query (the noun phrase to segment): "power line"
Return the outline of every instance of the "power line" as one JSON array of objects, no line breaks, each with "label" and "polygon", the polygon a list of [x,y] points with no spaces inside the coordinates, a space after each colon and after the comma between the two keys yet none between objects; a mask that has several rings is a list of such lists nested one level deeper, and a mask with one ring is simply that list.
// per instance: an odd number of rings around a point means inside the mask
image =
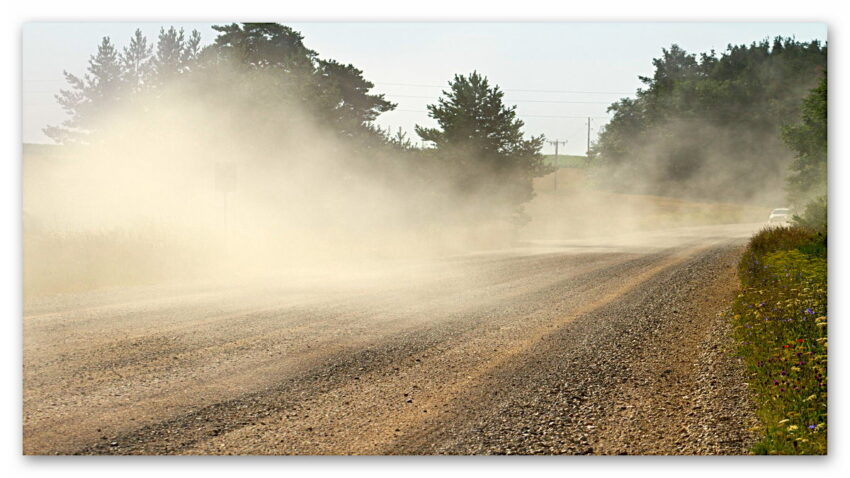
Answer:
[{"label": "power line", "polygon": [[[633,95],[634,92],[597,91],[560,90],[523,89],[522,89],[500,88],[504,91],[527,92],[554,93],[564,93],[587,94],[600,94],[623,95]],[[447,88],[447,85],[437,85],[415,84],[400,83],[378,82],[373,83],[377,85],[400,86],[415,87],[440,88]]]},{"label": "power line", "polygon": [[[596,94],[625,95],[633,95],[635,92],[613,91],[590,91],[568,90],[529,89],[500,88],[504,91],[527,92],[552,93]],[[435,85],[419,84],[403,83],[381,82],[372,82],[376,85],[415,87],[434,88],[447,88],[448,85]],[[57,78],[55,79],[27,79],[26,82],[41,82],[64,83],[67,81],[63,78]]]},{"label": "power line", "polygon": [[[591,91],[569,90],[528,89],[500,88],[503,91],[526,92],[580,94],[597,94],[620,95],[631,95],[635,94],[634,92],[614,91]],[[434,85],[406,83],[382,82],[372,82],[376,85],[399,86],[411,87],[434,88],[438,88],[442,89],[448,87],[448,85]],[[58,78],[54,79],[27,79],[25,83],[33,82],[66,83],[65,78]]]},{"label": "power line", "polygon": [[[530,100],[510,99],[506,99],[503,101],[510,103],[550,103],[573,104],[610,104],[610,102],[604,101],[560,101],[556,100],[552,101],[546,100]],[[402,98],[415,98],[434,99],[434,96],[410,95],[386,94],[384,96]]]},{"label": "power line", "polygon": [[[581,119],[586,120],[589,116],[567,115],[539,115],[517,114],[517,116],[522,117],[545,118],[558,118],[577,119]],[[401,109],[393,109],[392,112],[399,111],[404,112],[425,113],[429,112],[425,110]],[[603,119],[608,119],[608,116],[590,116],[590,118]]]}]

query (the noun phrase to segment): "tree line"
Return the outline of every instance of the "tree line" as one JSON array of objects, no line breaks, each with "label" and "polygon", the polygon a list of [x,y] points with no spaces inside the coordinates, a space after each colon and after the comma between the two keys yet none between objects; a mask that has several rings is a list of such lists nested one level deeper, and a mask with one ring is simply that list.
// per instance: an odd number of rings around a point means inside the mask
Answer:
[{"label": "tree line", "polygon": [[[526,138],[514,108],[504,104],[502,91],[479,72],[454,77],[437,103],[429,106],[429,116],[437,120],[438,128],[415,128],[427,145],[417,149],[403,133],[386,131],[375,124],[376,117],[397,107],[382,95],[373,92],[374,86],[356,66],[324,58],[306,46],[302,35],[288,26],[272,23],[214,25],[217,36],[208,46],[202,46],[200,32],[161,28],[157,40],[151,43],[138,29],[120,52],[109,37],[103,39],[89,61],[86,73],[81,76],[64,72],[68,86],[55,97],[68,114],[66,122],[45,128],[46,135],[61,144],[94,144],[103,139],[115,111],[142,117],[152,110],[173,108],[175,98],[192,97],[228,117],[221,135],[239,138],[244,148],[280,152],[260,155],[265,162],[276,163],[310,160],[291,152],[300,148],[299,133],[309,124],[327,138],[325,148],[344,158],[347,174],[362,174],[395,189],[423,207],[407,211],[412,218],[427,222],[437,216],[455,215],[459,222],[474,216],[486,220],[523,221],[522,204],[533,196],[532,178],[549,172],[541,154],[543,136]],[[346,188],[345,174],[333,180],[339,188]]]},{"label": "tree line", "polygon": [[[807,167],[798,160],[792,164],[792,153],[783,142],[783,137],[797,143],[807,134],[791,127],[800,117],[803,98],[826,76],[827,46],[818,41],[804,42],[779,37],[746,45],[731,45],[721,53],[690,54],[676,45],[662,51],[662,56],[653,60],[654,74],[640,79],[644,85],[633,98],[623,98],[609,107],[614,116],[601,133],[592,151],[600,172],[599,181],[614,189],[693,197],[730,202],[740,200],[783,201],[785,191],[789,202],[801,207],[815,193]],[[786,182],[790,166],[793,178]],[[825,147],[820,153],[825,163]],[[818,179],[825,185],[825,178]]]}]

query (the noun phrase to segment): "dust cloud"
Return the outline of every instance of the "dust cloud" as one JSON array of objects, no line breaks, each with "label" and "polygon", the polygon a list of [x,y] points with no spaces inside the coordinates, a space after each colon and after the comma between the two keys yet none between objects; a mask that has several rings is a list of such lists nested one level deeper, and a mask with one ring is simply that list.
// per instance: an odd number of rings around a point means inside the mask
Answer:
[{"label": "dust cloud", "polygon": [[[338,277],[353,276],[397,263],[488,249],[507,249],[524,241],[606,237],[630,232],[706,224],[761,222],[768,211],[764,204],[744,205],[735,202],[699,201],[648,194],[653,177],[632,178],[633,193],[613,192],[601,186],[592,169],[563,169],[534,181],[535,197],[524,207],[531,221],[520,228],[506,219],[482,214],[500,201],[498,186],[476,194],[457,188],[448,174],[431,174],[398,157],[404,150],[363,147],[347,140],[295,104],[271,111],[252,95],[263,90],[268,79],[256,74],[231,95],[210,97],[179,84],[109,110],[100,117],[98,140],[84,145],[54,147],[62,153],[24,155],[24,291],[28,295],[86,290],[115,286],[203,281],[235,281],[315,271]],[[698,187],[716,187],[709,164]],[[697,187],[692,179],[685,187]]]},{"label": "dust cloud", "polygon": [[683,198],[688,200],[754,204],[779,207],[786,202],[785,179],[793,154],[781,140],[779,128],[725,125],[717,125],[710,121],[697,118],[675,118],[647,128],[638,138],[630,139],[627,157],[599,157],[596,179],[601,187],[629,193],[658,195]]},{"label": "dust cloud", "polygon": [[267,79],[255,74],[241,90],[228,97],[199,95],[178,84],[169,90],[158,89],[155,96],[136,95],[131,103],[106,111],[99,119],[97,140],[84,145],[53,147],[45,154],[24,155],[24,282],[26,294],[52,293],[113,286],[198,280],[237,280],[310,268],[327,270],[334,274],[356,271],[390,260],[408,260],[460,252],[471,248],[508,245],[512,237],[505,223],[474,221],[470,214],[486,205],[472,205],[470,197],[459,198],[446,183],[427,181],[385,148],[356,147],[294,104],[271,112],[250,95],[264,89]]}]

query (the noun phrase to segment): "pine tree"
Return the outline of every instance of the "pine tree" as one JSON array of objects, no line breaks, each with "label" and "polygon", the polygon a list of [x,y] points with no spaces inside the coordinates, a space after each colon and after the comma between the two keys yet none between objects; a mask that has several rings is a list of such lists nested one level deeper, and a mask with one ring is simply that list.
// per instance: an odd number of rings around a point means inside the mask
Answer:
[{"label": "pine tree", "polygon": [[124,85],[122,81],[122,70],[118,52],[108,37],[104,37],[98,47],[97,53],[91,56],[88,63],[87,72],[82,78],[67,72],[63,71],[66,80],[71,88],[67,90],[62,90],[55,96],[57,101],[70,117],[59,126],[49,126],[43,130],[47,136],[59,143],[66,143],[84,141],[87,136],[97,129],[97,121],[112,108],[118,105],[124,97]]},{"label": "pine tree", "polygon": [[155,55],[153,59],[153,68],[157,83],[161,85],[170,82],[181,72],[185,55],[185,38],[183,29],[177,30],[172,26],[168,30],[161,28],[159,33]]},{"label": "pine tree", "polygon": [[184,68],[188,68],[193,63],[199,59],[201,50],[200,44],[201,42],[201,35],[199,31],[193,30],[185,44],[182,52],[181,63]]},{"label": "pine tree", "polygon": [[544,163],[540,153],[544,139],[542,135],[525,140],[522,129],[525,123],[516,117],[516,106],[506,107],[503,102],[504,93],[496,86],[491,87],[487,78],[476,72],[467,76],[456,75],[436,105],[428,105],[429,116],[437,120],[440,128],[427,128],[417,125],[414,130],[424,140],[434,144],[436,152],[459,169],[460,180],[457,185],[468,194],[480,195],[490,202],[492,215],[503,217],[508,214],[521,221],[525,219],[521,212],[522,204],[533,197],[532,178],[541,176],[552,171]]},{"label": "pine tree", "polygon": [[147,38],[143,36],[141,30],[137,29],[131,38],[129,46],[124,47],[120,59],[123,72],[123,80],[131,91],[135,93],[141,91],[149,82],[153,67],[152,60],[152,53],[153,45],[148,45]]}]

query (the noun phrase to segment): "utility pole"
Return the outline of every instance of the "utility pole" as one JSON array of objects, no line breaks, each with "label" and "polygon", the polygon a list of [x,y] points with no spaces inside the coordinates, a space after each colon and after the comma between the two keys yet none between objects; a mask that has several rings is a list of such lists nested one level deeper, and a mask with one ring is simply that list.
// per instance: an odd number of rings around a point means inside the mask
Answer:
[{"label": "utility pole", "polygon": [[561,141],[557,139],[553,141],[547,141],[555,146],[555,165],[556,169],[553,175],[553,192],[557,192],[557,180],[558,170],[560,169],[560,165],[558,156],[558,152],[559,144],[567,145],[567,140]]},{"label": "utility pole", "polygon": [[591,124],[591,119],[589,116],[587,119],[587,148],[586,157],[588,161],[590,158],[590,146]]}]

